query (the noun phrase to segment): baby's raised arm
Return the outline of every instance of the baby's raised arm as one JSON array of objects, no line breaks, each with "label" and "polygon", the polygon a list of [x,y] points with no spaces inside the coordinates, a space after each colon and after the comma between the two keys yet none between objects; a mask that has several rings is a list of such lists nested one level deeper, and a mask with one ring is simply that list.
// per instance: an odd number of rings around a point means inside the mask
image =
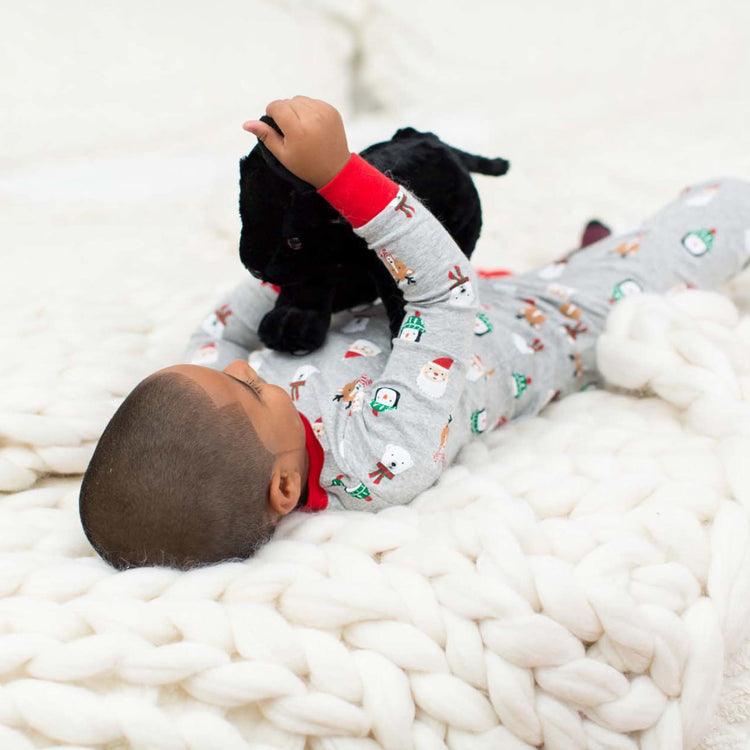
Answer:
[{"label": "baby's raised arm", "polygon": [[264,122],[246,122],[244,128],[257,136],[289,171],[311,184],[349,223],[385,266],[404,297],[406,318],[383,369],[375,374],[364,361],[358,378],[348,384],[340,383],[339,395],[320,400],[321,419],[331,439],[330,452],[337,474],[326,478],[326,492],[336,497],[345,508],[376,508],[408,502],[434,482],[465,441],[472,425],[468,414],[460,419],[468,365],[474,353],[474,325],[479,303],[473,269],[449,233],[418,199],[349,149],[340,115],[330,104],[305,97],[273,101],[266,110],[285,135],[281,136]]}]

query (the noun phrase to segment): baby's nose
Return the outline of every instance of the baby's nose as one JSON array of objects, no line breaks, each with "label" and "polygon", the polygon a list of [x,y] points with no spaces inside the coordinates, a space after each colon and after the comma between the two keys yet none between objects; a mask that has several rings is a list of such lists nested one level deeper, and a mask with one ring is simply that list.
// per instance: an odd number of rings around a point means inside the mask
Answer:
[{"label": "baby's nose", "polygon": [[243,376],[251,375],[257,378],[257,374],[253,368],[244,360],[240,359],[235,359],[223,369],[225,373]]}]

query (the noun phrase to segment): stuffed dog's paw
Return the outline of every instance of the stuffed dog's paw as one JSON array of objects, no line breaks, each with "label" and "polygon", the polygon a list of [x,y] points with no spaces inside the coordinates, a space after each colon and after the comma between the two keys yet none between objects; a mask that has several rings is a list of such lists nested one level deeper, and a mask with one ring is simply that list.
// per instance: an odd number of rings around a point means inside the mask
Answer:
[{"label": "stuffed dog's paw", "polygon": [[269,348],[297,355],[305,355],[319,348],[324,342],[330,323],[331,316],[329,312],[317,310],[302,309],[289,305],[277,307],[267,313],[261,321],[258,331],[259,337],[263,344]]}]

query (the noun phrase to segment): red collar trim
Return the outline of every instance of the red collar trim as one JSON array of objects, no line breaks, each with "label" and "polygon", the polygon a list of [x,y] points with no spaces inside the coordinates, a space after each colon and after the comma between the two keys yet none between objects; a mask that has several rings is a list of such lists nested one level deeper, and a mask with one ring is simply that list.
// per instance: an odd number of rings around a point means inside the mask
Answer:
[{"label": "red collar trim", "polygon": [[302,412],[298,412],[304,426],[306,447],[309,459],[308,488],[308,494],[307,503],[299,510],[313,510],[326,509],[328,502],[327,493],[320,487],[320,476],[324,461],[324,451],[313,431],[309,421]]}]

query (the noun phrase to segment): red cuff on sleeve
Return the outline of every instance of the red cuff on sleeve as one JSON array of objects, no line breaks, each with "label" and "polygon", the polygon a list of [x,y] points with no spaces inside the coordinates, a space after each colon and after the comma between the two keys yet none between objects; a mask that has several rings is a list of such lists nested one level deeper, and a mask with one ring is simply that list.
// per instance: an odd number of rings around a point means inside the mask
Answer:
[{"label": "red cuff on sleeve", "polygon": [[398,191],[398,185],[387,177],[357,154],[352,154],[349,160],[339,173],[328,183],[316,191],[345,217],[354,228],[362,226],[376,216],[395,196]]}]

